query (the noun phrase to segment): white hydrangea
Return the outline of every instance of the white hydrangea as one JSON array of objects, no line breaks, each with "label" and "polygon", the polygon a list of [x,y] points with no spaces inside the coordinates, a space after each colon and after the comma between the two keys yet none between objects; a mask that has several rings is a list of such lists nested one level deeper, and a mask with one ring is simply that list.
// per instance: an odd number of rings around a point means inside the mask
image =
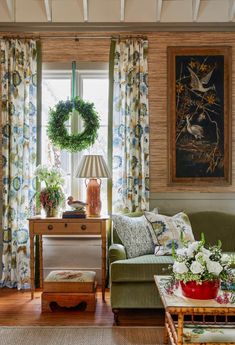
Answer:
[{"label": "white hydrangea", "polygon": [[211,251],[203,247],[201,247],[200,251],[206,255],[206,256],[210,257],[211,253],[212,255]]},{"label": "white hydrangea", "polygon": [[203,261],[201,262],[206,262],[210,261],[209,256],[202,252],[200,252],[196,254],[195,257],[196,261],[200,262]]},{"label": "white hydrangea", "polygon": [[207,264],[207,268],[209,272],[210,273],[214,274],[218,276],[221,272],[223,269],[223,268],[219,262],[217,262],[209,260],[206,264]]},{"label": "white hydrangea", "polygon": [[183,247],[185,248],[180,248],[176,250],[176,254],[182,256],[188,255],[187,254],[187,248]]},{"label": "white hydrangea", "polygon": [[188,272],[188,268],[184,262],[179,262],[175,261],[173,265],[173,272],[179,274],[183,274]]},{"label": "white hydrangea", "polygon": [[196,252],[198,249],[198,245],[199,247],[200,243],[199,241],[195,241],[195,242],[189,244],[187,250],[187,256],[189,257],[193,257],[195,251]]},{"label": "white hydrangea", "polygon": [[193,261],[191,265],[190,264],[190,269],[193,274],[198,274],[203,273],[204,269],[204,267],[197,261]]},{"label": "white hydrangea", "polygon": [[225,264],[230,263],[231,259],[230,255],[226,254],[222,254],[221,261],[224,265]]}]

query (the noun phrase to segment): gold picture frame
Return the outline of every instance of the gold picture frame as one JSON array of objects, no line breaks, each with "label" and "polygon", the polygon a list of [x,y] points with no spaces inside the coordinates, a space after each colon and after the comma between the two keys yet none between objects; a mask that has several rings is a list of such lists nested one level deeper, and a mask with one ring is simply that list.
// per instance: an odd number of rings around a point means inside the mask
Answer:
[{"label": "gold picture frame", "polygon": [[227,185],[231,184],[231,73],[231,47],[225,46],[207,47],[203,46],[197,47],[188,47],[168,47],[168,110],[169,178],[169,184],[206,185]]}]

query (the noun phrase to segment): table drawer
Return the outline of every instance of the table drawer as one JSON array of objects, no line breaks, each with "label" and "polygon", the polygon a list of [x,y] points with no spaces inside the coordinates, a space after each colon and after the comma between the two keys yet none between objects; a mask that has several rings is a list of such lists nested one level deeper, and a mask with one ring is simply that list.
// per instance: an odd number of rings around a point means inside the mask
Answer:
[{"label": "table drawer", "polygon": [[101,224],[99,223],[92,222],[86,223],[85,221],[83,222],[55,222],[51,221],[53,222],[40,222],[34,223],[34,233],[37,234],[67,234],[65,233],[72,234],[101,234]]}]

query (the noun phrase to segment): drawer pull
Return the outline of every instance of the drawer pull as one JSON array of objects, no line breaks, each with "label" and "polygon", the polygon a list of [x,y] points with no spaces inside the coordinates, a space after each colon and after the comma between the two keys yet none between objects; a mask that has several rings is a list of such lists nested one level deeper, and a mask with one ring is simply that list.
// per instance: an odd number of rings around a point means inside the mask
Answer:
[{"label": "drawer pull", "polygon": [[66,222],[64,225],[66,229],[68,225],[68,224]]},{"label": "drawer pull", "polygon": [[86,225],[81,225],[81,230],[86,230],[87,226],[86,228]]},{"label": "drawer pull", "polygon": [[48,225],[48,230],[53,230],[53,225],[51,224]]}]

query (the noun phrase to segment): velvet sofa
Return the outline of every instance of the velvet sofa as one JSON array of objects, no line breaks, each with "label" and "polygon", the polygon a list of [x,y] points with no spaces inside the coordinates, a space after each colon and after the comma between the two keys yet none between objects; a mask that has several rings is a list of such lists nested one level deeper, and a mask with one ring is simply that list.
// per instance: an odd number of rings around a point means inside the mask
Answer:
[{"label": "velvet sofa", "polygon": [[[127,258],[125,249],[114,228],[112,231],[112,244],[109,249],[110,275],[111,307],[117,320],[117,314],[120,309],[135,308],[163,308],[161,300],[154,282],[153,276],[157,274],[168,274],[173,260],[171,256],[164,256],[146,255],[134,258],[128,259]],[[206,242],[212,244],[216,244],[219,238],[222,242],[222,248],[224,252],[230,252],[235,253],[235,214],[228,214],[220,212],[200,212],[188,214],[196,241],[200,239],[201,231],[205,234]],[[139,216],[142,214],[132,214],[128,216]]]}]

